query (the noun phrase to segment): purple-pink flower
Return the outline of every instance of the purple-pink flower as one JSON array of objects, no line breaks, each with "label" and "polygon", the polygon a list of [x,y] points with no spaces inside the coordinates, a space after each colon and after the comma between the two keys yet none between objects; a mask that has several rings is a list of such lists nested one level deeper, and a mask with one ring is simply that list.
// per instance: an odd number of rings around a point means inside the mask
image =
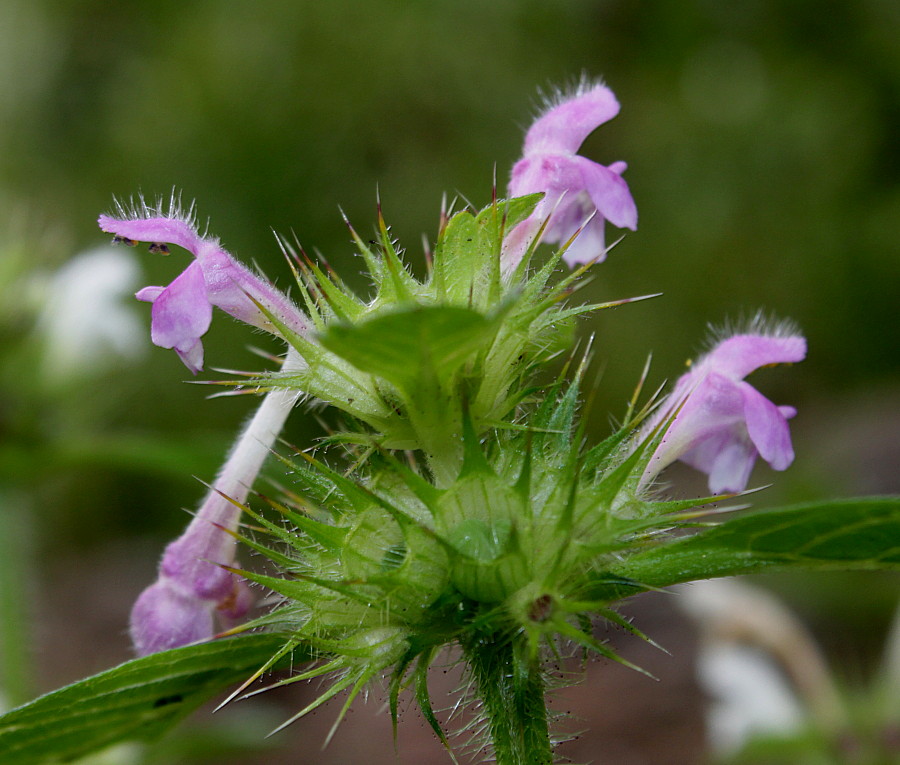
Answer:
[{"label": "purple-pink flower", "polygon": [[[297,392],[274,388],[266,397],[240,437],[205,500],[183,534],[167,546],[162,559],[157,580],[140,595],[132,610],[130,631],[137,655],[145,655],[213,637],[220,627],[228,628],[247,613],[253,600],[245,580],[224,568],[234,564],[236,541],[232,534],[238,527],[241,510],[238,504],[244,502],[254,481],[296,401]],[[282,369],[286,372],[296,371],[303,363],[295,350],[290,349]]]},{"label": "purple-pink flower", "polygon": [[625,162],[616,162],[606,167],[576,153],[585,139],[600,125],[617,116],[619,105],[611,90],[601,84],[583,82],[573,94],[557,99],[537,118],[526,134],[522,158],[514,165],[508,189],[511,198],[541,192],[545,194],[530,217],[514,228],[507,237],[503,256],[507,269],[513,269],[528,248],[543,222],[549,218],[541,240],[546,242],[564,244],[581,229],[563,256],[570,266],[604,259],[606,254],[604,227],[607,219],[616,227],[635,230],[637,226],[637,210],[627,184],[621,176],[626,168]]},{"label": "purple-pink flower", "polygon": [[803,337],[793,332],[782,330],[770,333],[737,334],[720,342],[679,379],[674,390],[643,432],[650,432],[667,418],[673,417],[643,476],[644,484],[650,481],[666,466],[679,459],[709,475],[709,489],[713,494],[739,492],[746,488],[756,457],[761,456],[774,470],[785,470],[795,458],[787,420],[797,413],[791,406],[776,406],[745,381],[745,377],[758,368],[775,364],[800,362],[806,356],[806,343]]},{"label": "purple-pink flower", "polygon": [[149,241],[151,251],[168,253],[168,244],[177,245],[189,251],[195,259],[168,287],[150,286],[138,291],[136,298],[152,303],[151,339],[157,346],[174,349],[187,367],[195,374],[203,368],[203,348],[201,339],[210,326],[214,306],[247,323],[278,335],[278,331],[260,306],[296,333],[305,334],[311,329],[308,319],[287,297],[267,281],[249,270],[221,248],[217,239],[200,235],[197,231],[192,208],[184,213],[174,196],[167,212],[163,213],[160,206],[149,208],[144,202],[129,209],[119,204],[116,216],[100,215],[98,223],[103,231],[114,234],[116,241],[131,244]]}]

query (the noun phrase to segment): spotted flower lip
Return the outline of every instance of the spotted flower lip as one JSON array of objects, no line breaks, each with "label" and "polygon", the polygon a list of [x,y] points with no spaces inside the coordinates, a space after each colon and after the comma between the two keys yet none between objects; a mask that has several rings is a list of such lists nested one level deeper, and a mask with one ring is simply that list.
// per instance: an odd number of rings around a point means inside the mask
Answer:
[{"label": "spotted flower lip", "polygon": [[574,237],[563,257],[570,266],[605,259],[606,251],[604,227],[606,219],[617,227],[635,230],[637,226],[637,210],[627,184],[621,176],[627,166],[624,162],[615,162],[607,167],[577,154],[578,149],[592,131],[618,114],[619,104],[611,90],[604,85],[585,81],[569,96],[557,99],[535,121],[526,134],[522,158],[514,165],[508,189],[510,196],[515,197],[541,192],[546,194],[531,215],[510,232],[504,253],[507,268],[512,268],[521,258],[545,220],[547,224],[542,237],[544,242],[564,244]]},{"label": "spotted flower lip", "polygon": [[218,239],[201,235],[197,230],[192,207],[185,213],[174,194],[167,211],[163,213],[161,204],[154,208],[142,202],[132,206],[117,205],[116,215],[100,215],[98,222],[101,229],[114,235],[114,241],[130,244],[149,242],[151,252],[167,254],[169,244],[181,247],[194,255],[194,260],[169,286],[148,286],[136,293],[137,299],[152,303],[151,338],[155,345],[165,348],[173,348],[188,368],[195,374],[203,368],[203,348],[201,339],[211,324],[213,307],[217,307],[242,321],[275,334],[279,332],[262,308],[296,333],[307,334],[310,329],[310,321],[282,292],[241,264],[220,246]]},{"label": "spotted flower lip", "polygon": [[792,463],[794,456],[787,420],[797,413],[793,407],[775,405],[742,378],[759,368],[775,364],[800,362],[806,356],[806,340],[798,334],[777,331],[773,334],[738,334],[723,340],[682,376],[656,416],[645,428],[645,432],[655,428],[668,417],[672,418],[643,476],[642,483],[649,483],[662,469],[678,459],[709,475],[709,489],[715,494],[740,492],[746,488],[756,458],[760,456],[775,470],[784,470]]}]

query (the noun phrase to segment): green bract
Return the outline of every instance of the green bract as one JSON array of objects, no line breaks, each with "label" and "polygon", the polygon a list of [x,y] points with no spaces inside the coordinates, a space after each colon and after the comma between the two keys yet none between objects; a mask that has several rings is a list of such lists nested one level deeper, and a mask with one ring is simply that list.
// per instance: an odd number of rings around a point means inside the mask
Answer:
[{"label": "green bract", "polygon": [[501,271],[501,246],[505,232],[529,214],[541,195],[494,203],[476,215],[464,210],[443,225],[424,282],[413,277],[402,262],[383,219],[379,218],[380,244],[374,249],[350,229],[374,284],[375,295],[367,301],[356,296],[332,272],[325,273],[314,263],[297,258],[298,276],[304,282],[307,307],[318,332],[314,338],[303,337],[283,326],[278,328],[306,361],[307,368],[294,376],[277,375],[258,381],[260,385],[296,388],[347,413],[360,428],[340,435],[339,439],[377,449],[421,451],[427,469],[437,485],[452,484],[461,468],[464,413],[478,435],[507,423],[531,393],[530,381],[535,370],[570,344],[572,318],[603,306],[566,307],[562,301],[577,285],[581,270],[550,286],[549,281],[562,255],[558,254],[534,274],[527,274],[531,251],[521,260],[514,274]]}]

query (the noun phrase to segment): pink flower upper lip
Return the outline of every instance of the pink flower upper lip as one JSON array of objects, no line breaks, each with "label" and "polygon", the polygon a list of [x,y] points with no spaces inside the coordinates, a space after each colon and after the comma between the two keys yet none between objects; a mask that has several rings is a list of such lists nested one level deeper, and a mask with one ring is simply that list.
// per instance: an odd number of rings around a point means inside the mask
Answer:
[{"label": "pink flower upper lip", "polygon": [[575,154],[592,131],[618,114],[619,105],[612,92],[602,84],[583,83],[573,95],[560,100],[538,117],[526,134],[523,156],[513,167],[508,193],[514,197],[540,192],[546,193],[529,218],[512,231],[505,258],[514,266],[545,219],[550,219],[542,237],[544,241],[562,244],[582,229],[563,257],[569,265],[603,260],[606,252],[604,228],[606,220],[621,228],[637,229],[637,210],[627,184],[621,176],[626,168],[625,162],[616,162],[607,167]]},{"label": "pink flower upper lip", "polygon": [[266,315],[261,306],[294,332],[306,335],[311,327],[308,319],[287,297],[268,282],[242,265],[220,246],[217,239],[199,235],[192,214],[183,215],[174,198],[167,213],[142,205],[135,209],[118,208],[116,216],[100,215],[98,222],[103,231],[114,234],[117,240],[128,243],[149,242],[153,252],[168,252],[167,244],[177,245],[189,251],[196,259],[167,287],[149,286],[135,294],[138,299],[152,303],[151,339],[159,347],[174,348],[187,367],[195,374],[203,368],[203,349],[201,339],[210,326],[213,305],[249,324],[276,334],[278,330]]},{"label": "pink flower upper lip", "polygon": [[709,486],[712,493],[739,492],[745,488],[757,456],[761,456],[774,470],[784,470],[790,465],[794,457],[787,420],[796,414],[794,407],[774,405],[742,378],[763,366],[801,361],[806,356],[806,342],[799,334],[771,334],[739,334],[722,341],[679,379],[673,392],[658,414],[645,429],[654,428],[666,417],[673,417],[643,476],[643,482],[647,483],[669,464],[679,459],[709,475]]}]

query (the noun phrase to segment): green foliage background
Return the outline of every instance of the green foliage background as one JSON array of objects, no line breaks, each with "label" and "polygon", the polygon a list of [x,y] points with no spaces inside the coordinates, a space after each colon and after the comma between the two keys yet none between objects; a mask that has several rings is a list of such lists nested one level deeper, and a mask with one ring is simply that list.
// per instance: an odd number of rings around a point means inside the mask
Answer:
[{"label": "green foliage background", "polygon": [[[758,384],[775,402],[795,405],[796,464],[783,476],[759,470],[756,483],[776,482],[755,504],[900,490],[900,334],[898,330],[900,183],[900,7],[891,0],[778,1],[470,0],[309,0],[106,2],[83,0],[8,0],[0,5],[0,217],[2,370],[0,374],[0,490],[11,546],[31,551],[31,576],[22,576],[35,689],[45,690],[123,659],[128,653],[122,631],[129,602],[153,575],[157,555],[203,490],[191,476],[210,479],[252,400],[202,400],[207,390],[178,383],[188,376],[173,353],[150,347],[140,363],[127,362],[89,382],[37,379],[41,349],[9,262],[48,269],[105,240],[93,223],[115,194],[184,192],[231,251],[285,282],[290,278],[269,230],[296,234],[307,251],[320,250],[351,282],[359,270],[338,206],[364,235],[374,225],[376,187],[393,230],[417,261],[422,234],[433,240],[442,193],[483,205],[489,201],[493,166],[502,188],[537,101],[536,89],[575,80],[582,71],[604,78],[622,102],[622,114],[587,140],[583,152],[604,163],[625,158],[641,221],[597,272],[583,299],[603,301],[656,291],[664,296],[583,322],[582,333],[596,332],[596,369],[603,372],[593,409],[597,438],[608,432],[607,411],[620,415],[649,350],[654,352],[651,384],[674,378],[701,347],[707,327],[763,310],[796,320],[809,339],[810,359],[794,369],[759,373]],[[851,638],[874,647],[898,591],[896,579],[794,580],[776,582],[835,642]],[[245,346],[265,342],[221,317],[205,343],[210,366],[257,368]],[[147,284],[167,284],[183,263],[140,253]],[[323,433],[315,420],[297,415],[290,438],[299,443]],[[98,648],[88,661],[62,643],[64,628]],[[703,490],[694,475],[672,471],[686,492]]]}]

